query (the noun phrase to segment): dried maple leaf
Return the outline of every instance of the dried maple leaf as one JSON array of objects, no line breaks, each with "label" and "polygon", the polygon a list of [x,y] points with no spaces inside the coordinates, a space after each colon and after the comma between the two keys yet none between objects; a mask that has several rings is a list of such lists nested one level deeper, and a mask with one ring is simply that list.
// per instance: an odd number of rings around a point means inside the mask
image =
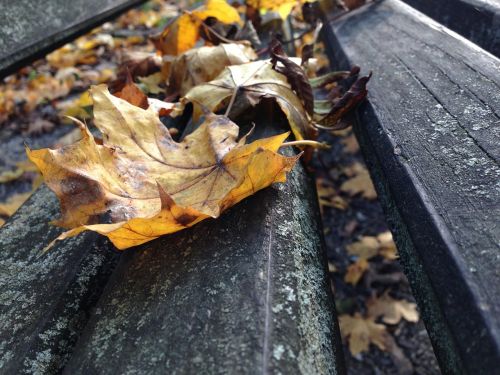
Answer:
[{"label": "dried maple leaf", "polygon": [[143,93],[141,89],[134,83],[131,75],[128,71],[127,78],[125,84],[121,90],[114,93],[115,96],[127,101],[131,104],[144,109],[147,109],[149,105],[147,96]]},{"label": "dried maple leaf", "polygon": [[170,69],[170,74],[168,82],[168,86],[167,95],[178,94],[182,96],[186,94],[192,87],[213,80],[222,72],[226,66],[244,64],[256,59],[257,56],[251,47],[245,44],[221,44],[217,46],[208,46],[202,47],[188,51],[177,57],[173,62]]},{"label": "dried maple leaf", "polygon": [[375,323],[374,319],[369,317],[367,318],[362,317],[358,312],[353,316],[344,314],[339,316],[339,323],[342,336],[348,341],[349,350],[353,356],[355,356],[362,352],[368,352],[370,344],[374,344],[380,349],[384,351],[388,350],[388,344],[390,341],[390,337],[384,325]]},{"label": "dried maple leaf", "polygon": [[403,300],[396,300],[389,296],[388,292],[386,292],[379,298],[372,297],[367,302],[368,315],[374,319],[381,317],[383,322],[389,324],[398,324],[403,318],[410,322],[418,322],[419,316],[416,304],[414,303]]},{"label": "dried maple leaf", "polygon": [[199,28],[202,22],[209,17],[215,17],[218,21],[228,24],[241,22],[240,17],[236,9],[231,6],[224,0],[208,0],[204,6],[198,8],[191,12],[187,11],[175,20],[174,22],[167,26],[161,34],[153,40],[157,49],[164,55],[172,55],[176,56],[194,47],[200,36]]},{"label": "dried maple leaf", "polygon": [[341,123],[340,121],[344,116],[355,108],[360,102],[364,100],[368,93],[366,86],[372,75],[371,71],[368,76],[359,78],[342,97],[335,102],[330,112],[318,122],[317,128],[328,130],[340,130],[348,127],[347,123]]},{"label": "dried maple leaf", "polygon": [[368,261],[364,258],[358,258],[356,262],[348,266],[347,271],[344,277],[344,281],[353,285],[357,285],[363,276],[366,271],[369,267]]},{"label": "dried maple leaf", "polygon": [[389,230],[378,235],[377,238],[380,244],[379,254],[385,258],[389,260],[394,260],[398,258],[397,248],[393,240],[392,234]]},{"label": "dried maple leaf", "polygon": [[262,98],[273,98],[289,120],[291,129],[297,140],[313,137],[314,132],[300,99],[293,91],[285,76],[275,71],[268,59],[240,65],[226,67],[222,73],[214,80],[197,86],[190,90],[185,96],[183,102],[188,101],[202,106],[195,106],[195,118],[201,113],[201,107],[205,107],[214,112],[220,110],[225,107],[231,110],[229,114],[236,116],[259,102]]},{"label": "dried maple leaf", "polygon": [[132,77],[129,75],[127,81],[124,87],[119,91],[113,94],[113,95],[122,99],[133,105],[141,108],[146,109],[150,107],[157,113],[161,116],[165,116],[169,115],[172,111],[174,107],[174,103],[165,102],[158,99],[152,98],[148,98],[136,84],[132,81]]},{"label": "dried maple leaf", "polygon": [[349,255],[353,255],[363,259],[367,260],[377,255],[380,247],[380,243],[378,241],[376,237],[368,236],[363,236],[360,241],[355,242],[346,246],[347,251]]},{"label": "dried maple leaf", "polygon": [[[209,114],[201,126],[179,143],[173,140],[153,109],[144,110],[110,94],[105,85],[91,88],[94,105],[94,122],[103,135],[103,145],[98,144],[83,123],[78,123],[82,130],[82,139],[75,144],[58,149],[27,150],[28,155],[41,171],[47,184],[57,195],[61,204],[62,218],[57,224],[73,229],[62,235],[60,239],[75,235],[85,230],[93,230],[109,237],[120,250],[149,241],[160,236],[187,228],[208,217],[218,217],[222,211],[257,191],[275,182],[286,181],[286,172],[290,171],[298,157],[286,157],[276,153],[288,134],[284,134],[245,144],[245,137],[237,141],[238,127],[226,117]],[[109,219],[112,223],[102,223]]]},{"label": "dried maple leaf", "polygon": [[355,163],[350,169],[349,172],[352,173],[352,177],[341,185],[340,189],[345,192],[352,196],[359,194],[362,194],[363,197],[369,200],[376,199],[377,195],[368,171],[364,166],[359,163]]},{"label": "dried maple leaf", "polygon": [[[314,98],[312,88],[305,72],[302,67],[290,59],[283,49],[281,44],[276,38],[271,43],[270,48],[271,62],[273,66],[273,69],[286,76],[292,88],[301,99],[307,112],[312,116],[314,112]],[[283,66],[277,65],[278,60]]]},{"label": "dried maple leaf", "polygon": [[134,78],[141,76],[148,76],[160,71],[162,65],[162,61],[161,57],[150,53],[135,51],[128,51],[122,54],[121,58],[121,63],[118,69],[116,80],[110,83],[109,87],[112,92],[121,90],[125,84],[129,73]]},{"label": "dried maple leaf", "polygon": [[349,255],[353,255],[367,260],[377,255],[380,255],[387,259],[391,260],[398,259],[397,250],[392,238],[391,232],[387,231],[375,236],[364,236],[358,241],[346,246],[346,249]]},{"label": "dried maple leaf", "polygon": [[323,207],[330,207],[335,208],[341,210],[345,210],[348,206],[348,202],[341,197],[337,195],[337,191],[331,185],[321,178],[318,178],[316,181],[317,193],[320,206],[320,210],[323,212]]}]

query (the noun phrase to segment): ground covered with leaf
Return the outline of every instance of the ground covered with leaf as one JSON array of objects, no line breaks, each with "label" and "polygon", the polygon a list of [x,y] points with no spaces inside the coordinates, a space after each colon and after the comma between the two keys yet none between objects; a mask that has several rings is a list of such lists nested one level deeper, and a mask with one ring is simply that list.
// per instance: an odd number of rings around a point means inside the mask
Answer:
[{"label": "ground covered with leaf", "polygon": [[[362,99],[368,76],[345,94],[335,82],[359,74],[359,69],[328,78],[327,82],[312,82],[313,87],[327,87],[337,96],[314,102],[301,74],[293,71],[312,54],[320,69],[328,64],[320,43],[314,44],[319,30],[304,30],[304,19],[293,21],[301,8],[296,1],[248,2],[247,10],[255,7],[269,27],[292,14],[288,46],[303,57],[292,64],[280,46],[270,45],[271,62],[254,61],[263,50],[253,50],[245,44],[225,43],[232,40],[256,38],[255,29],[240,22],[241,3],[232,7],[220,0],[215,0],[199,7],[188,1],[175,3],[152,1],[91,32],[5,79],[0,88],[0,140],[3,152],[0,156],[0,226],[6,221],[42,182],[38,169],[26,160],[24,145],[28,145],[30,158],[46,175],[46,183],[64,196],[62,223],[77,232],[89,228],[109,236],[117,247],[126,248],[191,225],[207,217],[217,217],[222,210],[262,187],[281,180],[297,159],[276,153],[286,136],[271,137],[253,146],[237,139],[238,131],[227,116],[202,113],[227,109],[225,115],[237,118],[255,104],[264,93],[274,100],[285,116],[296,139],[309,138],[314,131],[307,120],[315,113],[321,128],[342,129],[320,134],[320,140],[332,145],[329,150],[306,151],[305,158],[316,177],[328,252],[330,272],[350,374],[439,374],[431,347],[407,282],[398,263],[397,251],[386,225],[371,181],[345,113],[357,103],[356,94]],[[168,129],[156,120],[187,109],[195,119],[206,116],[205,122],[182,141],[173,142],[178,132],[175,122]],[[92,162],[86,164],[84,174],[112,187],[113,198],[87,184],[85,191],[72,191],[69,187],[82,184],[62,169],[70,170],[84,158]],[[159,225],[129,220],[131,208]],[[347,1],[338,9],[341,14],[365,1]],[[136,167],[113,171],[118,159]],[[184,99],[175,107],[166,102],[179,95]],[[66,149],[46,149],[75,144],[68,159]],[[215,46],[193,49],[201,39]],[[269,171],[270,178],[259,180],[264,169]],[[66,116],[78,118],[77,129]],[[178,177],[165,181],[161,178],[167,173]],[[172,79],[165,85],[166,66]],[[110,130],[107,126],[115,121],[119,129]],[[142,119],[132,124],[118,119]],[[78,207],[73,206],[75,194],[80,198]],[[185,181],[200,181],[197,188]],[[155,51],[162,51],[162,59]]]}]

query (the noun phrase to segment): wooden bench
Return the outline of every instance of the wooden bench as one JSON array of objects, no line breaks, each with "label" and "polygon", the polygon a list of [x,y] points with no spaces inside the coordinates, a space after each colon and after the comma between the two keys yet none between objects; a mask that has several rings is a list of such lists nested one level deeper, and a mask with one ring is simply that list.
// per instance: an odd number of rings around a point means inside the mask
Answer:
[{"label": "wooden bench", "polygon": [[359,108],[355,130],[393,232],[405,271],[421,310],[443,373],[450,374],[497,374],[500,361],[500,141],[500,60],[424,15],[398,0],[383,0],[364,7],[331,22],[324,32],[328,47],[337,68],[348,68],[355,63],[374,73],[369,85],[368,101]]},{"label": "wooden bench", "polygon": [[0,26],[0,79],[15,72],[22,66],[27,64],[83,34],[95,27],[113,18],[134,6],[145,2],[145,0],[113,0],[91,1],[87,2],[78,0],[71,3],[71,7],[68,6],[68,2],[64,0],[37,1],[23,0],[0,2],[0,12],[2,19]]},{"label": "wooden bench", "polygon": [[500,1],[492,0],[403,0],[408,4],[429,16],[445,26],[456,32],[480,46],[494,55],[500,58]]},{"label": "wooden bench", "polygon": [[[0,231],[0,373],[74,374],[157,373],[267,373],[344,374],[342,348],[329,285],[320,219],[314,183],[299,164],[289,176],[287,183],[260,192],[234,207],[217,220],[206,221],[190,229],[160,239],[124,253],[115,252],[106,239],[89,232],[60,243],[44,256],[40,251],[61,231],[48,223],[58,215],[58,204],[54,195],[43,185]],[[50,5],[35,13],[31,1],[5,2],[0,5],[1,14],[9,16],[2,22],[0,33],[13,36],[12,40],[1,40],[0,75],[4,76],[34,58],[140,1],[98,0],[74,0],[69,8],[66,2],[51,0]]]}]

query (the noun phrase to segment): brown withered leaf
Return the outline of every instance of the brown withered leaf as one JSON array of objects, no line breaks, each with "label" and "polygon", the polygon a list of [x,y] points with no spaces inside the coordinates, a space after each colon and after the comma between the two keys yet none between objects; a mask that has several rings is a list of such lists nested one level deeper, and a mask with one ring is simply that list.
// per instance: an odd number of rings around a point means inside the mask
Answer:
[{"label": "brown withered leaf", "polygon": [[[290,59],[283,49],[281,44],[277,39],[273,39],[270,46],[271,64],[272,62],[273,69],[286,76],[292,88],[302,101],[307,112],[312,116],[314,112],[314,98],[311,85],[310,85],[308,77],[302,67]],[[283,66],[277,65],[278,60]]]},{"label": "brown withered leaf", "polygon": [[359,74],[360,70],[359,66],[354,65],[350,71],[333,71],[317,77],[311,78],[308,80],[313,88],[318,88],[323,87],[329,84],[341,81],[350,77],[353,77]]},{"label": "brown withered leaf", "polygon": [[124,100],[133,105],[143,109],[147,109],[151,107],[160,116],[165,116],[169,115],[172,111],[174,107],[174,103],[165,102],[158,99],[152,98],[148,98],[136,84],[132,81],[132,77],[129,75],[127,82],[123,88],[119,91],[114,93],[113,95]]},{"label": "brown withered leaf", "polygon": [[381,317],[383,322],[389,324],[398,324],[403,319],[414,323],[418,321],[419,317],[416,304],[405,300],[398,300],[394,299],[386,292],[379,298],[374,297],[370,298],[367,302],[368,315],[374,319]]},{"label": "brown withered leaf", "polygon": [[348,341],[349,350],[353,356],[355,356],[363,352],[368,352],[370,344],[374,344],[380,349],[384,351],[388,350],[388,345],[391,341],[390,336],[384,325],[375,323],[374,319],[369,317],[365,318],[356,312],[354,316],[345,314],[339,316],[339,323],[342,337]]},{"label": "brown withered leaf", "polygon": [[255,60],[257,56],[251,47],[246,44],[221,44],[217,46],[206,46],[190,50],[177,57],[173,62],[170,71],[170,76],[168,82],[168,86],[167,95],[178,94],[183,96],[193,87],[202,83],[208,82],[214,79],[223,71],[226,66],[243,64]]},{"label": "brown withered leaf", "polygon": [[200,117],[202,107],[206,107],[211,111],[215,112],[227,107],[231,109],[229,113],[232,117],[236,116],[254,106],[263,98],[273,98],[286,116],[290,124],[291,129],[297,140],[314,137],[315,132],[305,111],[301,101],[292,89],[285,76],[273,70],[270,60],[262,60],[240,65],[226,67],[217,78],[207,83],[198,85],[190,90],[183,99],[181,103],[191,102],[195,104],[194,118]]},{"label": "brown withered leaf", "polygon": [[118,69],[117,78],[109,86],[111,91],[114,92],[121,90],[126,82],[129,74],[134,78],[148,76],[153,74],[159,72],[162,65],[162,59],[154,54],[135,51],[137,52],[129,52],[121,56],[121,63]]},{"label": "brown withered leaf", "polygon": [[246,136],[237,141],[239,128],[225,116],[207,115],[201,126],[178,143],[173,140],[153,109],[144,110],[110,94],[104,85],[92,87],[91,93],[94,104],[94,122],[103,135],[103,144],[99,145],[83,123],[77,122],[82,131],[82,139],[75,144],[58,149],[27,150],[28,155],[41,171],[47,184],[57,195],[61,203],[62,217],[57,224],[71,229],[58,238],[63,239],[87,230],[96,231],[110,238],[117,248],[122,249],[141,244],[163,235],[187,228],[208,217],[218,217],[222,211],[257,191],[275,182],[286,181],[286,172],[290,171],[298,157],[286,157],[276,153],[288,134],[283,134],[246,144]]},{"label": "brown withered leaf", "polygon": [[368,76],[362,77],[355,81],[348,91],[339,99],[335,102],[330,112],[318,122],[317,127],[321,129],[330,130],[341,130],[348,126],[346,122],[342,123],[340,121],[343,117],[354,109],[360,102],[364,100],[368,93],[366,86],[372,75],[371,71]]},{"label": "brown withered leaf", "polygon": [[145,109],[147,109],[149,105],[147,96],[143,93],[141,89],[133,82],[133,79],[129,71],[125,84],[121,90],[114,93],[113,95],[126,101],[133,105]]}]

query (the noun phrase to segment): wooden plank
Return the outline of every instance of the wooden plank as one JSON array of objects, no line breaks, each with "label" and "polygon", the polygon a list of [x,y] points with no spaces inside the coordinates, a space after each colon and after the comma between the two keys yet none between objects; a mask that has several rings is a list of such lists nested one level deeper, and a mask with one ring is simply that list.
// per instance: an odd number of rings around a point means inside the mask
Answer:
[{"label": "wooden plank", "polygon": [[0,26],[0,79],[15,72],[16,70],[66,43],[134,6],[144,2],[144,0],[74,0],[70,2],[63,0],[40,1],[22,0],[0,2],[0,12],[2,19]]},{"label": "wooden plank", "polygon": [[232,208],[217,220],[203,222],[190,229],[149,243],[136,250],[126,252],[84,332],[65,373],[105,374],[120,373],[235,373],[239,374],[270,373],[335,374],[343,372],[341,343],[333,314],[314,185],[299,165],[289,176],[287,183],[261,191]]},{"label": "wooden plank", "polygon": [[80,333],[88,318],[90,309],[95,303],[108,279],[117,260],[117,254],[110,250],[108,242],[90,233],[58,244],[46,255],[41,254],[42,249],[59,234],[60,230],[50,225],[49,221],[57,216],[58,206],[56,198],[46,187],[42,187],[30,199],[0,230],[0,373],[5,374],[36,373],[58,373],[65,364]]},{"label": "wooden plank", "polygon": [[500,175],[500,60],[398,0],[385,0],[360,9],[330,24],[326,38],[329,50],[340,69],[356,64],[375,73],[369,85],[369,102],[360,107],[355,129],[395,234],[402,261],[418,301],[444,373],[492,374],[496,372],[500,357],[500,274],[498,270],[500,234],[500,189],[498,184]]},{"label": "wooden plank", "polygon": [[475,43],[500,58],[500,2],[497,0],[403,0],[408,4]]}]

